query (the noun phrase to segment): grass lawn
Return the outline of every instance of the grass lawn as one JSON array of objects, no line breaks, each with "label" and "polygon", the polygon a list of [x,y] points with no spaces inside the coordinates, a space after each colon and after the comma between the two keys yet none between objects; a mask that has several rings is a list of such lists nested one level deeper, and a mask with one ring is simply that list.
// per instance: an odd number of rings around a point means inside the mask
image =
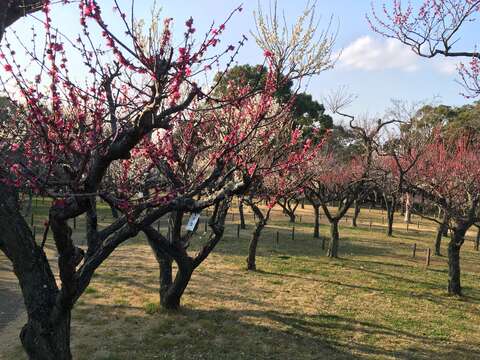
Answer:
[{"label": "grass lawn", "polygon": [[[425,265],[425,254],[428,247],[433,249],[434,225],[415,218],[408,231],[398,216],[393,238],[386,238],[382,224],[382,213],[378,210],[361,210],[359,228],[351,228],[350,221],[342,223],[340,229],[340,259],[327,259],[320,240],[312,238],[313,226],[312,208],[298,209],[302,223],[295,224],[295,241],[291,236],[291,225],[279,209],[275,209],[272,221],[262,235],[259,247],[256,272],[245,271],[248,242],[252,229],[253,215],[247,211],[248,229],[242,230],[239,240],[236,233],[238,215],[232,220],[230,216],[226,235],[215,251],[194,274],[183,299],[183,309],[177,313],[164,312],[158,308],[158,267],[148,246],[142,237],[121,246],[101,268],[73,311],[72,330],[72,343],[74,358],[80,360],[210,359],[480,359],[480,253],[473,252],[473,231],[462,249],[462,275],[464,298],[449,297],[446,293],[447,266],[445,257],[433,257],[429,269]],[[20,346],[16,345],[5,353],[0,349],[0,359],[24,359]],[[39,204],[35,221],[40,229],[45,213]],[[321,234],[328,234],[329,229],[322,218]],[[417,257],[412,259],[412,245],[417,243]],[[76,229],[81,229],[85,226],[80,220]],[[278,245],[275,240],[277,230],[280,234]],[[42,237],[37,230],[37,241]],[[446,255],[446,245],[441,248]]]}]

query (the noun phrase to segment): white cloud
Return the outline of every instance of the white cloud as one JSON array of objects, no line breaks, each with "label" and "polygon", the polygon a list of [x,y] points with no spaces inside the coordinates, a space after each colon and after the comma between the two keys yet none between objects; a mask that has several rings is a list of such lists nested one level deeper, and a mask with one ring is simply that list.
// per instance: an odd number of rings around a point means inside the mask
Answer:
[{"label": "white cloud", "polygon": [[434,68],[439,72],[446,75],[453,75],[457,73],[458,73],[458,67],[460,63],[460,59],[441,57],[437,57],[434,61]]},{"label": "white cloud", "polygon": [[369,36],[363,36],[354,41],[344,49],[340,57],[339,66],[345,68],[373,71],[393,69],[409,72],[415,71],[419,69],[419,58],[409,49],[396,40],[392,39],[375,39]]}]

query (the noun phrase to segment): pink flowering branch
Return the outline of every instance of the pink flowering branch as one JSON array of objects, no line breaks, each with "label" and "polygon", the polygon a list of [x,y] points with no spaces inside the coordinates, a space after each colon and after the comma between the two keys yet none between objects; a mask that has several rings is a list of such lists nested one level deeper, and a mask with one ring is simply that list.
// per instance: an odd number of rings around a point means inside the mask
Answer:
[{"label": "pink flowering branch", "polygon": [[480,89],[478,85],[478,62],[480,55],[475,48],[468,51],[455,49],[456,44],[461,37],[461,33],[471,22],[475,21],[475,17],[480,11],[480,0],[424,0],[420,7],[414,7],[410,2],[406,4],[400,0],[392,0],[389,7],[385,3],[379,10],[372,5],[371,14],[366,16],[371,28],[376,32],[386,37],[396,39],[411,48],[417,55],[428,58],[439,56],[462,58],[471,58],[470,64],[460,64],[459,69],[461,80],[467,91],[466,96],[478,96]]}]

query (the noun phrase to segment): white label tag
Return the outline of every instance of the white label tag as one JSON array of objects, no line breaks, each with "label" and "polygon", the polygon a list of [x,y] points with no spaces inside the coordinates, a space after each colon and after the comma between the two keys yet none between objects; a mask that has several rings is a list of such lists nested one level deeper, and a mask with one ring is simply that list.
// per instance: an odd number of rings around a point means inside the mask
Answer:
[{"label": "white label tag", "polygon": [[188,231],[192,231],[194,230],[197,223],[200,217],[200,213],[192,213],[186,226],[186,230]]}]

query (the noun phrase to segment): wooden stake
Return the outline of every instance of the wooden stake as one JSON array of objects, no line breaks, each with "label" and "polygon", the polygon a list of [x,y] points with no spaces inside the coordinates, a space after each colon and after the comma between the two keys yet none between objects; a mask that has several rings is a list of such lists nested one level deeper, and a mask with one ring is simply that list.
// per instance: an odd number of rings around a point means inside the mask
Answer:
[{"label": "wooden stake", "polygon": [[240,235],[240,224],[238,224],[237,227],[237,239],[239,239]]},{"label": "wooden stake", "polygon": [[430,265],[431,251],[431,250],[429,247],[427,250],[426,266],[427,267],[431,266]]},{"label": "wooden stake", "polygon": [[296,240],[295,239],[295,226],[293,226],[292,229],[292,241]]},{"label": "wooden stake", "polygon": [[414,243],[413,246],[413,252],[412,257],[415,258],[416,254],[416,243]]}]

